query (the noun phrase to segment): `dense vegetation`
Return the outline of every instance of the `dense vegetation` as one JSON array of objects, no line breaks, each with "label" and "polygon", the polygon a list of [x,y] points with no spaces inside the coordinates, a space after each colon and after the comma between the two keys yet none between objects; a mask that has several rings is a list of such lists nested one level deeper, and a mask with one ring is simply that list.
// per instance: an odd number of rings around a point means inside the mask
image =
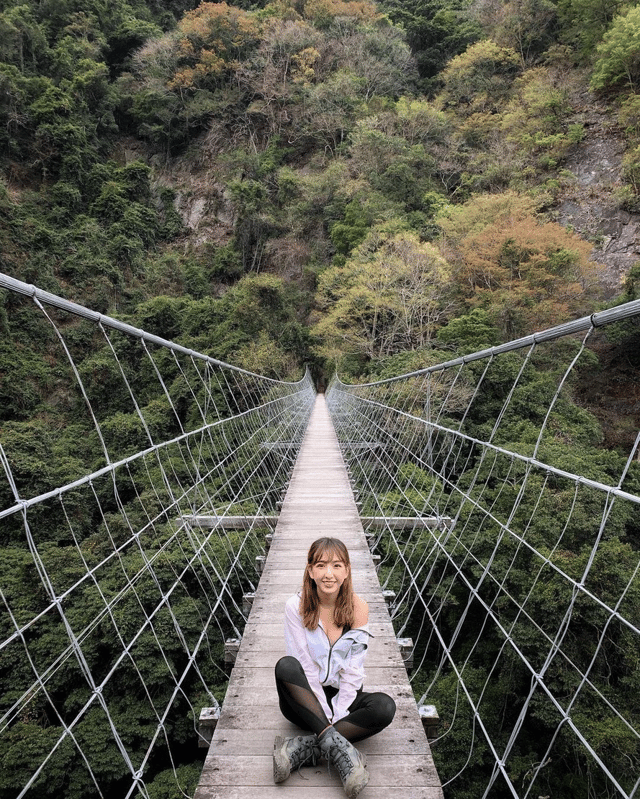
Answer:
[{"label": "dense vegetation", "polygon": [[[1,49],[2,266],[6,272],[106,312],[127,316],[217,355],[272,374],[291,374],[302,362],[321,359],[358,374],[379,356],[426,347],[445,324],[477,307],[487,310],[504,339],[593,308],[598,279],[588,244],[555,224],[551,211],[567,176],[562,162],[583,133],[572,121],[572,88],[590,78],[593,90],[609,92],[629,135],[620,205],[637,208],[640,133],[635,86],[640,70],[632,43],[640,18],[629,2],[603,5],[586,0],[469,3],[461,0],[375,4],[368,1],[277,2],[249,8],[218,3],[116,3],[106,10],[99,4],[5,3],[0,17]],[[176,208],[187,193],[200,192],[210,219],[226,219],[227,227],[206,238],[191,235]],[[168,298],[157,320],[147,303],[158,294]]]},{"label": "dense vegetation", "polygon": [[[589,0],[309,0],[227,4],[173,1],[0,0],[0,271],[213,356],[271,376],[298,377],[305,362],[320,376],[338,368],[353,379],[391,375],[494,344],[640,294],[640,267],[632,268],[618,297],[599,297],[601,268],[590,259],[591,244],[554,221],[554,210],[571,178],[563,164],[585,133],[575,120],[576,97],[587,86],[613,109],[626,136],[623,185],[615,195],[621,209],[640,211],[639,5]],[[95,460],[94,442],[79,434],[63,371],[54,357],[55,335],[4,291],[0,295],[0,439],[29,496],[76,477]],[[85,324],[70,319],[64,324],[81,372],[95,376],[102,421],[125,452],[136,446],[135,432],[127,428],[103,350]],[[599,422],[568,398],[557,440],[570,433],[582,448],[576,471],[595,468],[603,441]],[[529,441],[526,421],[547,389],[544,363],[521,399],[510,442],[525,451]],[[638,328],[627,325],[615,340],[600,342],[627,358],[637,358]],[[624,433],[604,441],[626,451],[634,423],[623,422]],[[489,417],[504,387],[498,379],[483,408]],[[195,207],[203,208],[204,235],[189,217]],[[481,415],[472,420],[480,430],[490,422]]]}]

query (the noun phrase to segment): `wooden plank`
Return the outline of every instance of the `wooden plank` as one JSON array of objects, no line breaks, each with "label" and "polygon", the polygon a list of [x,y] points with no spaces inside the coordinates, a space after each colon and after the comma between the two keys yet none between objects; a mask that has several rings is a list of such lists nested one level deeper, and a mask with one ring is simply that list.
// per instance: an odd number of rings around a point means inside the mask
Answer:
[{"label": "wooden plank", "polygon": [[[268,665],[269,663],[274,667],[276,662],[284,654],[284,647],[275,639],[268,639],[255,645],[256,656],[260,662],[254,662],[254,653],[251,642],[245,646],[241,645],[236,661],[236,665],[243,666],[252,665],[257,666],[261,663]],[[370,668],[373,662],[386,666],[396,664],[402,667],[403,663],[395,638],[380,639],[372,639],[369,645],[366,668]]]},{"label": "wooden plank", "polygon": [[216,516],[188,515],[184,515],[179,518],[193,527],[204,529],[249,529],[253,527],[260,527],[271,528],[275,527],[278,519],[278,515]]},{"label": "wooden plank", "polygon": [[324,534],[341,538],[350,550],[355,590],[369,602],[371,638],[366,663],[366,690],[382,690],[393,696],[398,710],[392,724],[378,735],[356,744],[367,755],[370,782],[360,795],[361,799],[442,799],[442,791],[406,673],[343,462],[323,396],[319,395],[281,510],[234,667],[220,717],[204,765],[202,779],[193,799],[282,799],[283,790],[300,799],[333,799],[344,795],[337,772],[322,761],[317,766],[302,768],[281,785],[273,786],[271,751],[275,735],[298,735],[300,731],[284,719],[279,709],[273,666],[284,653],[284,603],[300,586],[309,544]]},{"label": "wooden plank", "polygon": [[[282,620],[276,622],[268,621],[265,615],[265,621],[258,621],[250,619],[245,626],[243,633],[243,638],[247,639],[254,635],[258,635],[262,638],[282,638],[284,634],[284,628]],[[377,638],[381,636],[396,637],[391,621],[382,619],[370,621],[369,628],[372,635]]]},{"label": "wooden plank", "polygon": [[[273,785],[273,763],[271,754],[259,756],[234,754],[230,755],[222,755],[215,753],[208,757],[208,767],[203,771],[200,786],[219,785],[250,785],[264,787]],[[368,755],[369,787],[395,786],[400,780],[404,787],[434,786],[439,784],[437,774],[429,757],[424,754],[397,754],[393,755]],[[329,770],[325,761],[315,766],[302,768],[302,773],[309,788],[331,786],[340,781],[335,769]]]},{"label": "wooden plank", "polygon": [[[341,787],[333,786],[309,788],[303,777],[295,774],[287,782],[281,785],[261,786],[257,788],[253,786],[203,786],[197,790],[197,799],[262,799],[283,799],[283,790],[290,799],[344,799],[345,795]],[[394,795],[406,799],[442,799],[442,789],[438,787],[403,787],[400,793],[395,785],[388,787],[373,787],[367,786],[360,794],[358,799],[391,799]]]},{"label": "wooden plank", "polygon": [[[245,730],[248,735],[253,734],[253,728],[258,721],[260,726],[272,730],[277,729],[280,723],[289,730],[290,726],[285,722],[275,701],[271,698],[257,708],[242,703],[233,707],[230,702],[228,707],[223,708],[223,712],[216,728],[216,735],[221,734],[227,729]],[[424,736],[424,730],[417,714],[415,703],[403,707],[400,699],[398,711],[391,726],[377,736],[382,747],[387,736],[401,727],[416,736],[420,734]],[[293,734],[301,734],[299,729]],[[285,737],[291,735],[288,731]],[[272,746],[268,748],[271,753]],[[365,746],[364,741],[360,745]]]},{"label": "wooden plank", "polygon": [[[212,740],[211,753],[234,755],[263,755],[270,752],[276,735],[296,735],[300,731],[293,725],[282,724],[279,719],[277,724],[272,727],[262,726],[248,734],[246,729],[226,727]],[[428,747],[427,740],[420,728],[420,735],[416,735],[416,730],[395,728],[391,731],[386,732],[384,737],[374,736],[358,744],[359,749],[367,755],[374,754],[424,754]]]},{"label": "wooden plank", "polygon": [[[265,688],[235,683],[230,685],[224,700],[227,711],[238,713],[247,705],[255,712],[256,707],[266,712],[267,708],[278,708],[278,700],[274,682],[271,686],[273,690],[266,692]],[[415,711],[417,716],[415,701],[411,689],[407,686],[405,678],[403,686],[402,681],[384,680],[378,683],[368,679],[366,687],[368,691],[382,691],[393,695],[397,708],[397,714],[408,714]]]}]

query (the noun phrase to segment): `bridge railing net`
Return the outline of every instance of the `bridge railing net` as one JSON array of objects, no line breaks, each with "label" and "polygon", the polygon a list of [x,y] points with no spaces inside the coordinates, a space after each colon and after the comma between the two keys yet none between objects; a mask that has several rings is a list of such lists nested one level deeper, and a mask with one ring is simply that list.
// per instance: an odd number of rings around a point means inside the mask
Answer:
[{"label": "bridge railing net", "polygon": [[[0,797],[65,797],[188,796],[196,785],[202,761],[197,724],[200,709],[217,705],[225,690],[224,640],[241,636],[246,612],[241,598],[257,586],[256,559],[265,549],[265,521],[283,496],[316,393],[307,374],[298,384],[271,380],[228,365],[2,276],[2,347],[7,370],[0,378],[3,405],[0,435]],[[13,382],[21,374],[43,398],[22,410],[11,398],[30,396]],[[223,520],[231,515],[247,520],[239,529],[222,529]],[[207,529],[190,524],[192,516],[219,517]],[[286,450],[272,446],[286,440]],[[20,371],[29,362],[33,373]]]},{"label": "bridge railing net", "polygon": [[592,348],[617,342],[636,354],[640,340],[640,303],[631,304],[493,349],[477,353],[398,378],[365,385],[346,385],[335,379],[328,391],[328,403],[346,462],[369,521],[372,546],[381,557],[382,588],[395,593],[392,614],[397,635],[414,640],[412,682],[417,702],[435,706],[440,723],[433,750],[446,797],[640,797],[640,459],[638,429],[619,430],[615,448],[602,448],[599,422],[581,403],[585,382],[596,378]]}]

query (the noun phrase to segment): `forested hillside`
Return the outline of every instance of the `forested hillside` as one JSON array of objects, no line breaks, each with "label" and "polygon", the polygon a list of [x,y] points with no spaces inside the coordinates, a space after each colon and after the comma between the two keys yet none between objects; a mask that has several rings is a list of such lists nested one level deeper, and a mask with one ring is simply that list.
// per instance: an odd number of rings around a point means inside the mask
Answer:
[{"label": "forested hillside", "polygon": [[584,104],[597,102],[606,109],[607,134],[626,148],[608,184],[589,187],[628,219],[638,208],[640,105],[634,90],[640,71],[635,43],[640,10],[635,4],[571,0],[386,2],[277,2],[258,7],[172,3],[5,3],[1,15],[2,269],[7,273],[216,355],[269,374],[288,375],[312,361],[330,373],[337,362],[352,375],[369,370],[378,358],[409,350],[428,351],[451,320],[479,311],[500,341],[595,309],[604,285],[610,296],[634,293],[633,246],[616,274],[607,278],[590,255],[611,230],[587,230],[588,240],[556,222],[570,197],[576,206],[576,177],[565,166],[578,158],[587,135]]},{"label": "forested hillside", "polygon": [[[228,4],[174,0],[0,0],[0,271],[203,353],[274,378],[297,379],[307,364],[320,383],[338,368],[343,378],[366,381],[407,372],[640,297],[640,94],[640,4],[589,0],[309,0]],[[19,298],[0,291],[0,438],[23,496],[32,496],[83,475],[96,456],[73,414],[77,400],[63,385],[52,331],[22,311]],[[630,323],[618,327],[616,337],[597,335],[554,417],[555,447],[572,443],[565,468],[580,474],[618,474],[640,424],[639,327]],[[135,444],[104,349],[80,321],[66,322],[80,374],[92,374],[105,390],[91,397],[109,434],[127,451]],[[526,420],[548,402],[550,362],[542,362],[522,382],[518,418],[509,421],[510,447],[525,453],[531,445]],[[0,755],[16,786],[22,780],[20,746]],[[489,414],[507,390],[498,380],[483,401]],[[638,549],[637,529],[619,533],[625,548]],[[462,755],[440,750],[452,771],[463,767]],[[637,679],[627,674],[629,696],[637,694]],[[20,548],[0,531],[0,547],[13,547]],[[11,558],[2,567],[14,577]]]},{"label": "forested hillside", "polygon": [[[635,91],[640,72],[637,44],[640,8],[633,3],[600,3],[593,0],[440,0],[375,3],[322,0],[232,6],[225,3],[21,3],[4,0],[0,17],[1,269],[6,273],[232,363],[273,376],[296,376],[306,362],[318,376],[339,369],[348,377],[377,373],[381,359],[409,352],[402,362],[407,369],[440,359],[440,350],[506,340],[637,295],[636,234],[640,217],[640,102]],[[43,352],[26,346],[0,377],[0,396],[5,418],[28,418],[45,402],[54,376]],[[483,335],[473,340],[479,318]]]},{"label": "forested hillside", "polygon": [[[583,241],[553,218],[574,178],[564,165],[586,135],[576,97],[588,86],[607,102],[627,145],[618,180],[604,187],[621,210],[637,211],[640,107],[634,90],[639,68],[634,35],[640,11],[630,3],[606,4],[577,0],[500,3],[438,0],[429,3],[281,2],[246,9],[221,3],[178,4],[4,3],[2,14],[2,270],[106,312],[130,316],[154,330],[260,371],[286,375],[306,360],[324,358],[358,374],[380,356],[427,347],[451,320],[481,308],[501,340],[593,309],[603,281],[589,255],[597,240]],[[192,319],[202,309],[196,331],[175,320]]]}]

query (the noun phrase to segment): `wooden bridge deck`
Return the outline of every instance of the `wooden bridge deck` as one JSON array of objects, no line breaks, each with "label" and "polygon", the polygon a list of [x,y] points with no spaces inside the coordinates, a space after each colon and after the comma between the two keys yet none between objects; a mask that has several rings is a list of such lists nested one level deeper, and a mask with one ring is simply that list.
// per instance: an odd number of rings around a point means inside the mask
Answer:
[{"label": "wooden bridge deck", "polygon": [[285,600],[299,589],[309,546],[320,535],[340,537],[350,550],[355,590],[369,602],[372,639],[367,657],[365,689],[385,691],[394,697],[398,709],[392,725],[381,733],[357,745],[367,756],[370,781],[358,799],[442,799],[442,790],[408,680],[354,500],[344,464],[323,394],[318,396],[283,505],[230,680],[222,712],[211,743],[195,799],[309,799],[345,799],[336,768],[329,773],[325,762],[294,772],[284,784],[274,785],[272,775],[272,746],[276,734],[297,735],[300,731],[284,719],[279,710],[273,672],[276,661],[284,654],[283,613]]}]

